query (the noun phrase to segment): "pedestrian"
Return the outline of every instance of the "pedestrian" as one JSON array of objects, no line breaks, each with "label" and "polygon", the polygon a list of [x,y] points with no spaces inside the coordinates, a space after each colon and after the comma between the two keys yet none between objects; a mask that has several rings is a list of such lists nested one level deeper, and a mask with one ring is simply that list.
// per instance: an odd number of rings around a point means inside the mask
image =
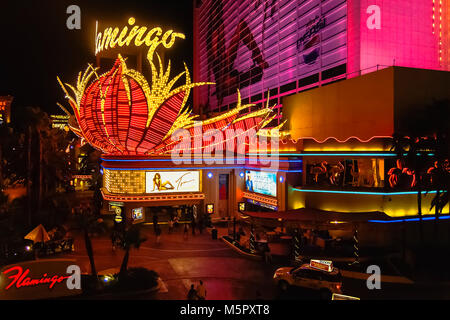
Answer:
[{"label": "pedestrian", "polygon": [[184,224],[184,225],[183,237],[186,241],[188,238],[189,227],[187,223]]},{"label": "pedestrian", "polygon": [[203,216],[200,216],[198,222],[199,233],[202,234],[203,229],[204,225],[204,220]]},{"label": "pedestrian", "polygon": [[92,210],[89,202],[88,204],[87,202],[85,210],[86,215],[90,216],[92,214]]},{"label": "pedestrian", "polygon": [[114,252],[116,249],[117,240],[118,236],[117,232],[115,230],[111,233],[112,249]]},{"label": "pedestrian", "polygon": [[191,287],[189,291],[187,296],[187,300],[196,300],[197,298],[197,292],[194,288],[194,284],[191,284]]},{"label": "pedestrian", "polygon": [[179,217],[177,216],[175,216],[173,222],[174,227],[176,231],[178,230],[179,222]]},{"label": "pedestrian", "polygon": [[156,243],[159,244],[160,244],[161,234],[162,232],[160,227],[158,225],[155,231],[156,237]]},{"label": "pedestrian", "polygon": [[199,284],[196,289],[197,293],[197,296],[199,300],[205,300],[207,292],[202,280],[201,281],[200,279]]},{"label": "pedestrian", "polygon": [[173,230],[174,222],[172,218],[168,221],[169,230],[169,234],[171,234]]},{"label": "pedestrian", "polygon": [[158,217],[156,213],[153,216],[153,224],[155,235],[156,233],[156,232],[158,225]]},{"label": "pedestrian", "polygon": [[194,218],[193,218],[191,222],[192,231],[192,235],[195,236],[195,234],[196,222]]},{"label": "pedestrian", "polygon": [[267,243],[266,245],[265,243],[263,251],[264,253],[264,257],[265,261],[267,264],[272,263],[272,256],[270,252],[270,249]]}]

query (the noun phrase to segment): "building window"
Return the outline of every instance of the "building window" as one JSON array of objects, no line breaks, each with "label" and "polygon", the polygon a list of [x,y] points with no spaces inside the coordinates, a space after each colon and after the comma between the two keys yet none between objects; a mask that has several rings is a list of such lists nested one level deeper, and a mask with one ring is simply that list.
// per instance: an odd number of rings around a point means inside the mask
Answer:
[{"label": "building window", "polygon": [[306,159],[306,186],[336,187],[351,187],[374,188],[383,188],[385,179],[384,164],[384,159],[366,158],[357,158],[353,159]]}]

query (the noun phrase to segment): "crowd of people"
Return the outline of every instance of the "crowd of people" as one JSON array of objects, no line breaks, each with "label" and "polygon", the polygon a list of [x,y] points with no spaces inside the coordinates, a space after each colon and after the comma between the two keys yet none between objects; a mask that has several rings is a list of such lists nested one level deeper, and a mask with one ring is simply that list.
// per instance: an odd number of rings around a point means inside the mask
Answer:
[{"label": "crowd of people", "polygon": [[[206,220],[203,215],[199,215],[193,214],[190,222],[188,221],[180,222],[178,214],[172,214],[167,222],[168,226],[168,233],[171,234],[178,231],[182,223],[183,227],[183,237],[186,241],[189,237],[189,232],[195,237],[197,230],[201,235],[203,232],[206,227]],[[162,232],[161,228],[159,224],[159,219],[157,214],[154,214],[152,219],[154,231],[156,238],[156,243],[159,244],[161,240],[161,236]]]}]

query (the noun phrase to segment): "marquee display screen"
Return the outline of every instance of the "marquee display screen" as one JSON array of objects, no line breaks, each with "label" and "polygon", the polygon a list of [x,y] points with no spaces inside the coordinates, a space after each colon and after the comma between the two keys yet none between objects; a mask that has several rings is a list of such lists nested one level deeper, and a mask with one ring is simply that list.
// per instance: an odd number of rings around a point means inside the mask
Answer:
[{"label": "marquee display screen", "polygon": [[241,91],[242,99],[259,94],[266,95],[268,90],[276,88],[319,72],[346,63],[347,55],[347,0],[307,0],[303,1],[279,0],[256,1],[252,0],[205,0],[201,4],[197,18],[199,51],[199,80],[215,82],[215,85],[199,88],[199,102],[212,109],[235,102],[237,89]]},{"label": "marquee display screen", "polygon": [[146,193],[161,193],[194,192],[200,192],[200,171],[146,171]]},{"label": "marquee display screen", "polygon": [[277,182],[276,173],[269,172],[253,171],[246,171],[245,176],[245,187],[247,191],[258,193],[271,196],[276,197],[277,193]]}]

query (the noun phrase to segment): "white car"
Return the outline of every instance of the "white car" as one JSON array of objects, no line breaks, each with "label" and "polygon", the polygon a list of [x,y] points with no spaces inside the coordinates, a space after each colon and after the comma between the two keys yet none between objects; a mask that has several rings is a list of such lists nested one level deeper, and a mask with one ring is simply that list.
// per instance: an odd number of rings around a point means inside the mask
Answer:
[{"label": "white car", "polygon": [[342,293],[342,276],[339,269],[331,267],[331,271],[322,270],[311,266],[311,264],[304,264],[298,267],[285,267],[277,269],[273,277],[275,281],[281,290],[286,291],[291,286],[296,286],[320,291],[323,297],[330,298],[333,293],[340,294]]}]

